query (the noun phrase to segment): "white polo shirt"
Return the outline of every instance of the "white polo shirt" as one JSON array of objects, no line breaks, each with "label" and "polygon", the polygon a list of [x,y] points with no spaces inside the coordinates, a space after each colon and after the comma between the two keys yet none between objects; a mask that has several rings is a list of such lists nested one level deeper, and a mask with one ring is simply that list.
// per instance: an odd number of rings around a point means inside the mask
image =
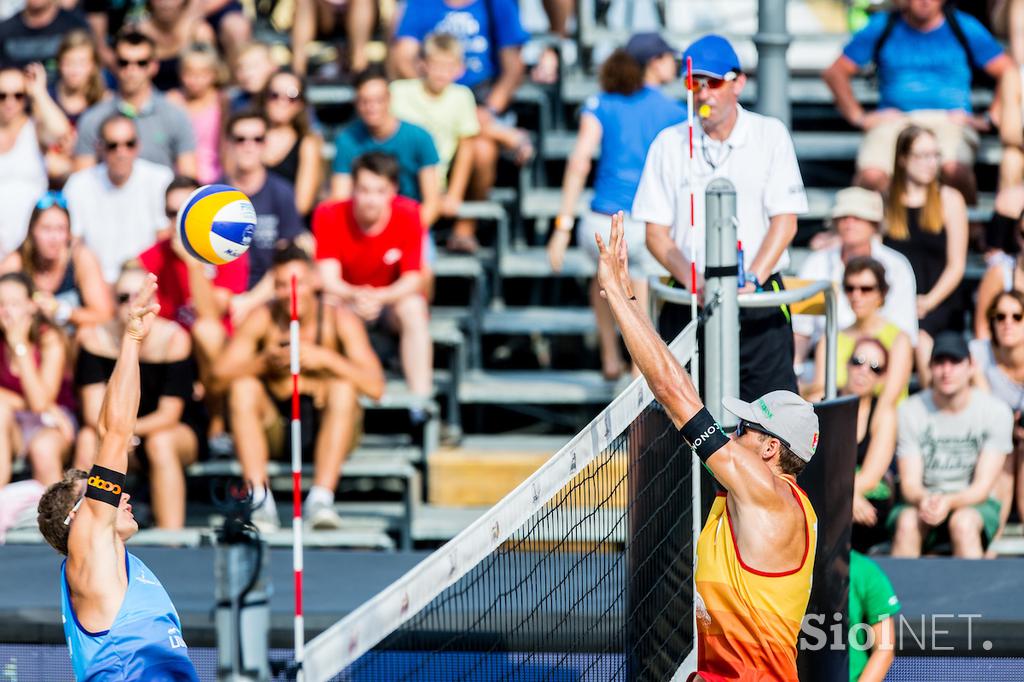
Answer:
[{"label": "white polo shirt", "polygon": [[[783,214],[802,214],[808,211],[807,199],[789,132],[781,121],[748,111],[737,105],[738,113],[736,123],[728,139],[723,142],[712,140],[698,125],[694,139],[694,253],[690,250],[690,189],[687,169],[689,153],[688,124],[684,123],[663,130],[654,141],[648,152],[642,176],[632,205],[632,216],[635,220],[671,226],[674,242],[689,260],[694,260],[702,273],[705,265],[705,189],[714,178],[727,178],[735,186],[737,194],[738,239],[742,242],[747,268],[757,254],[769,226],[771,217]],[[774,273],[782,270],[790,264],[787,250],[775,265]]]},{"label": "white polo shirt", "polygon": [[135,159],[130,177],[122,187],[116,187],[110,181],[105,162],[71,174],[65,186],[64,193],[67,198],[73,234],[82,237],[83,241],[99,258],[104,277],[110,284],[116,280],[124,261],[134,258],[155,243],[157,231],[166,226],[168,220],[165,214],[165,192],[173,177],[172,169],[141,159]]},{"label": "white polo shirt", "polygon": [[[918,324],[916,296],[916,281],[911,264],[904,255],[882,243],[881,239],[876,237],[871,244],[871,258],[882,264],[889,289],[881,312],[883,316],[907,334],[912,345],[916,346],[918,335]],[[842,286],[845,267],[841,257],[841,245],[811,253],[802,265],[798,276],[803,279],[826,280],[833,282],[837,291],[837,326],[842,330],[852,325],[856,319]],[[794,333],[817,340],[824,334],[825,318],[819,315],[793,315],[792,325]]]}]

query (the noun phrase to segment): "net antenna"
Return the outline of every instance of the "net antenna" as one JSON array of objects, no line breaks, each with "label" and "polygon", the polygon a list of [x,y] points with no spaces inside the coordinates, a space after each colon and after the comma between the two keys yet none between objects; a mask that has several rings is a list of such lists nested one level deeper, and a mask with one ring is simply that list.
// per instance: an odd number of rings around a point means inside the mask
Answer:
[{"label": "net antenna", "polygon": [[[354,663],[390,635],[426,609],[432,602],[500,548],[520,529],[539,517],[551,513],[550,503],[591,464],[606,456],[610,446],[628,430],[637,418],[652,408],[661,411],[643,376],[635,379],[587,426],[521,484],[464,530],[385,589],[309,642],[302,665],[306,682],[321,682],[331,679]],[[681,363],[690,358],[696,346],[698,320],[693,320],[668,347]],[[674,585],[678,593],[692,594],[692,539],[687,529],[683,528],[684,541],[679,551],[686,555],[682,586]],[[689,473],[691,451],[665,416],[666,429],[663,433],[677,450],[676,440],[683,445],[685,461],[682,471]],[[688,652],[696,651],[691,629],[685,636]],[[513,635],[512,631],[498,629],[497,636]],[[696,503],[699,510],[699,500],[685,499],[686,506]],[[646,505],[657,504],[657,500],[646,500]],[[433,679],[429,676],[410,679]],[[678,614],[687,621],[687,614]]]},{"label": "net antenna", "polygon": [[301,491],[302,454],[301,439],[301,416],[299,392],[300,359],[299,354],[300,340],[297,304],[297,285],[296,276],[292,275],[290,285],[290,367],[292,382],[290,433],[291,439],[291,459],[293,510],[292,526],[293,538],[294,608],[294,655],[298,671],[298,681],[303,682],[304,678],[301,666],[304,656],[303,575],[303,549]]}]

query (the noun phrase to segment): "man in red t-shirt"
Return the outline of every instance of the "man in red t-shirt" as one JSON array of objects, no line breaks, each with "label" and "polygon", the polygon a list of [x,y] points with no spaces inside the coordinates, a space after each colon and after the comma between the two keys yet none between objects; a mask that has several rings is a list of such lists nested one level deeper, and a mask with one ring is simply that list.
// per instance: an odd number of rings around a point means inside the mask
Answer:
[{"label": "man in red t-shirt", "polygon": [[352,165],[353,194],[350,200],[323,203],[313,213],[312,228],[317,245],[317,258],[325,292],[336,296],[348,304],[371,328],[387,330],[398,335],[401,365],[409,389],[413,394],[426,397],[432,394],[432,343],[429,332],[429,317],[422,266],[424,233],[417,202],[397,195],[399,166],[393,155],[371,151],[357,158]]},{"label": "man in red t-shirt", "polygon": [[224,265],[213,266],[202,263],[186,253],[174,226],[178,210],[198,185],[194,179],[178,175],[166,189],[166,209],[171,237],[162,239],[138,256],[138,262],[148,271],[157,275],[160,285],[157,295],[161,316],[177,322],[191,332],[200,380],[210,398],[207,402],[212,412],[211,430],[215,432],[222,430],[218,396],[223,396],[224,390],[213,382],[211,367],[224,347],[231,332],[230,305],[233,297],[246,291],[249,274],[248,259],[246,255]]}]

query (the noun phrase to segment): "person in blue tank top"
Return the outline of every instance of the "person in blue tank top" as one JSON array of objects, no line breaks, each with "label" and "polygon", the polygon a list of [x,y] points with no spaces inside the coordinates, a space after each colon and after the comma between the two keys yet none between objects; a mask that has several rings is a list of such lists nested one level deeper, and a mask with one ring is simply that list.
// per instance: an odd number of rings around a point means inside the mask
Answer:
[{"label": "person in blue tank top", "polygon": [[[591,159],[600,150],[594,184],[594,196],[577,229],[577,242],[593,263],[597,263],[596,232],[608,239],[612,215],[623,210],[631,270],[635,275],[632,288],[644,306],[647,293],[645,270],[650,259],[646,246],[646,225],[629,217],[633,201],[644,167],[648,149],[661,130],[686,121],[686,109],[665,95],[659,88],[672,81],[677,73],[676,53],[658,33],[640,33],[632,37],[625,47],[614,51],[602,65],[599,76],[602,92],[589,98],[584,104],[576,144],[567,164],[563,181],[561,207],[548,243],[548,255],[553,271],[560,271],[573,229],[579,200],[591,168]],[[617,379],[624,369],[616,329],[607,305],[600,297],[595,280],[591,283],[590,298],[597,322],[603,375],[608,380]]]},{"label": "person in blue tank top", "polygon": [[38,525],[46,541],[67,558],[61,565],[60,584],[63,627],[76,678],[80,682],[123,682],[141,680],[148,682],[198,682],[181,629],[180,621],[171,599],[153,572],[137,557],[127,551],[124,543],[138,531],[125,488],[125,475],[140,397],[139,350],[160,308],[155,301],[156,277],[151,274],[134,298],[116,365],[109,381],[98,423],[101,440],[95,463],[89,473],[71,469],[62,481],[51,486],[39,501]]}]

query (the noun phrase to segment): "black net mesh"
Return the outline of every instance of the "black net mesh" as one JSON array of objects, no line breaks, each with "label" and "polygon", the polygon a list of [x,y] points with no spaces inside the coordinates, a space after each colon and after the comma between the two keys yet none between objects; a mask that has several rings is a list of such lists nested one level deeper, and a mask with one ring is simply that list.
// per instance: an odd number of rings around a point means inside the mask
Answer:
[{"label": "black net mesh", "polygon": [[398,629],[335,678],[341,680],[669,680],[692,648],[692,530],[691,451],[658,404],[649,405],[604,451],[572,477],[558,493],[493,552]]}]

